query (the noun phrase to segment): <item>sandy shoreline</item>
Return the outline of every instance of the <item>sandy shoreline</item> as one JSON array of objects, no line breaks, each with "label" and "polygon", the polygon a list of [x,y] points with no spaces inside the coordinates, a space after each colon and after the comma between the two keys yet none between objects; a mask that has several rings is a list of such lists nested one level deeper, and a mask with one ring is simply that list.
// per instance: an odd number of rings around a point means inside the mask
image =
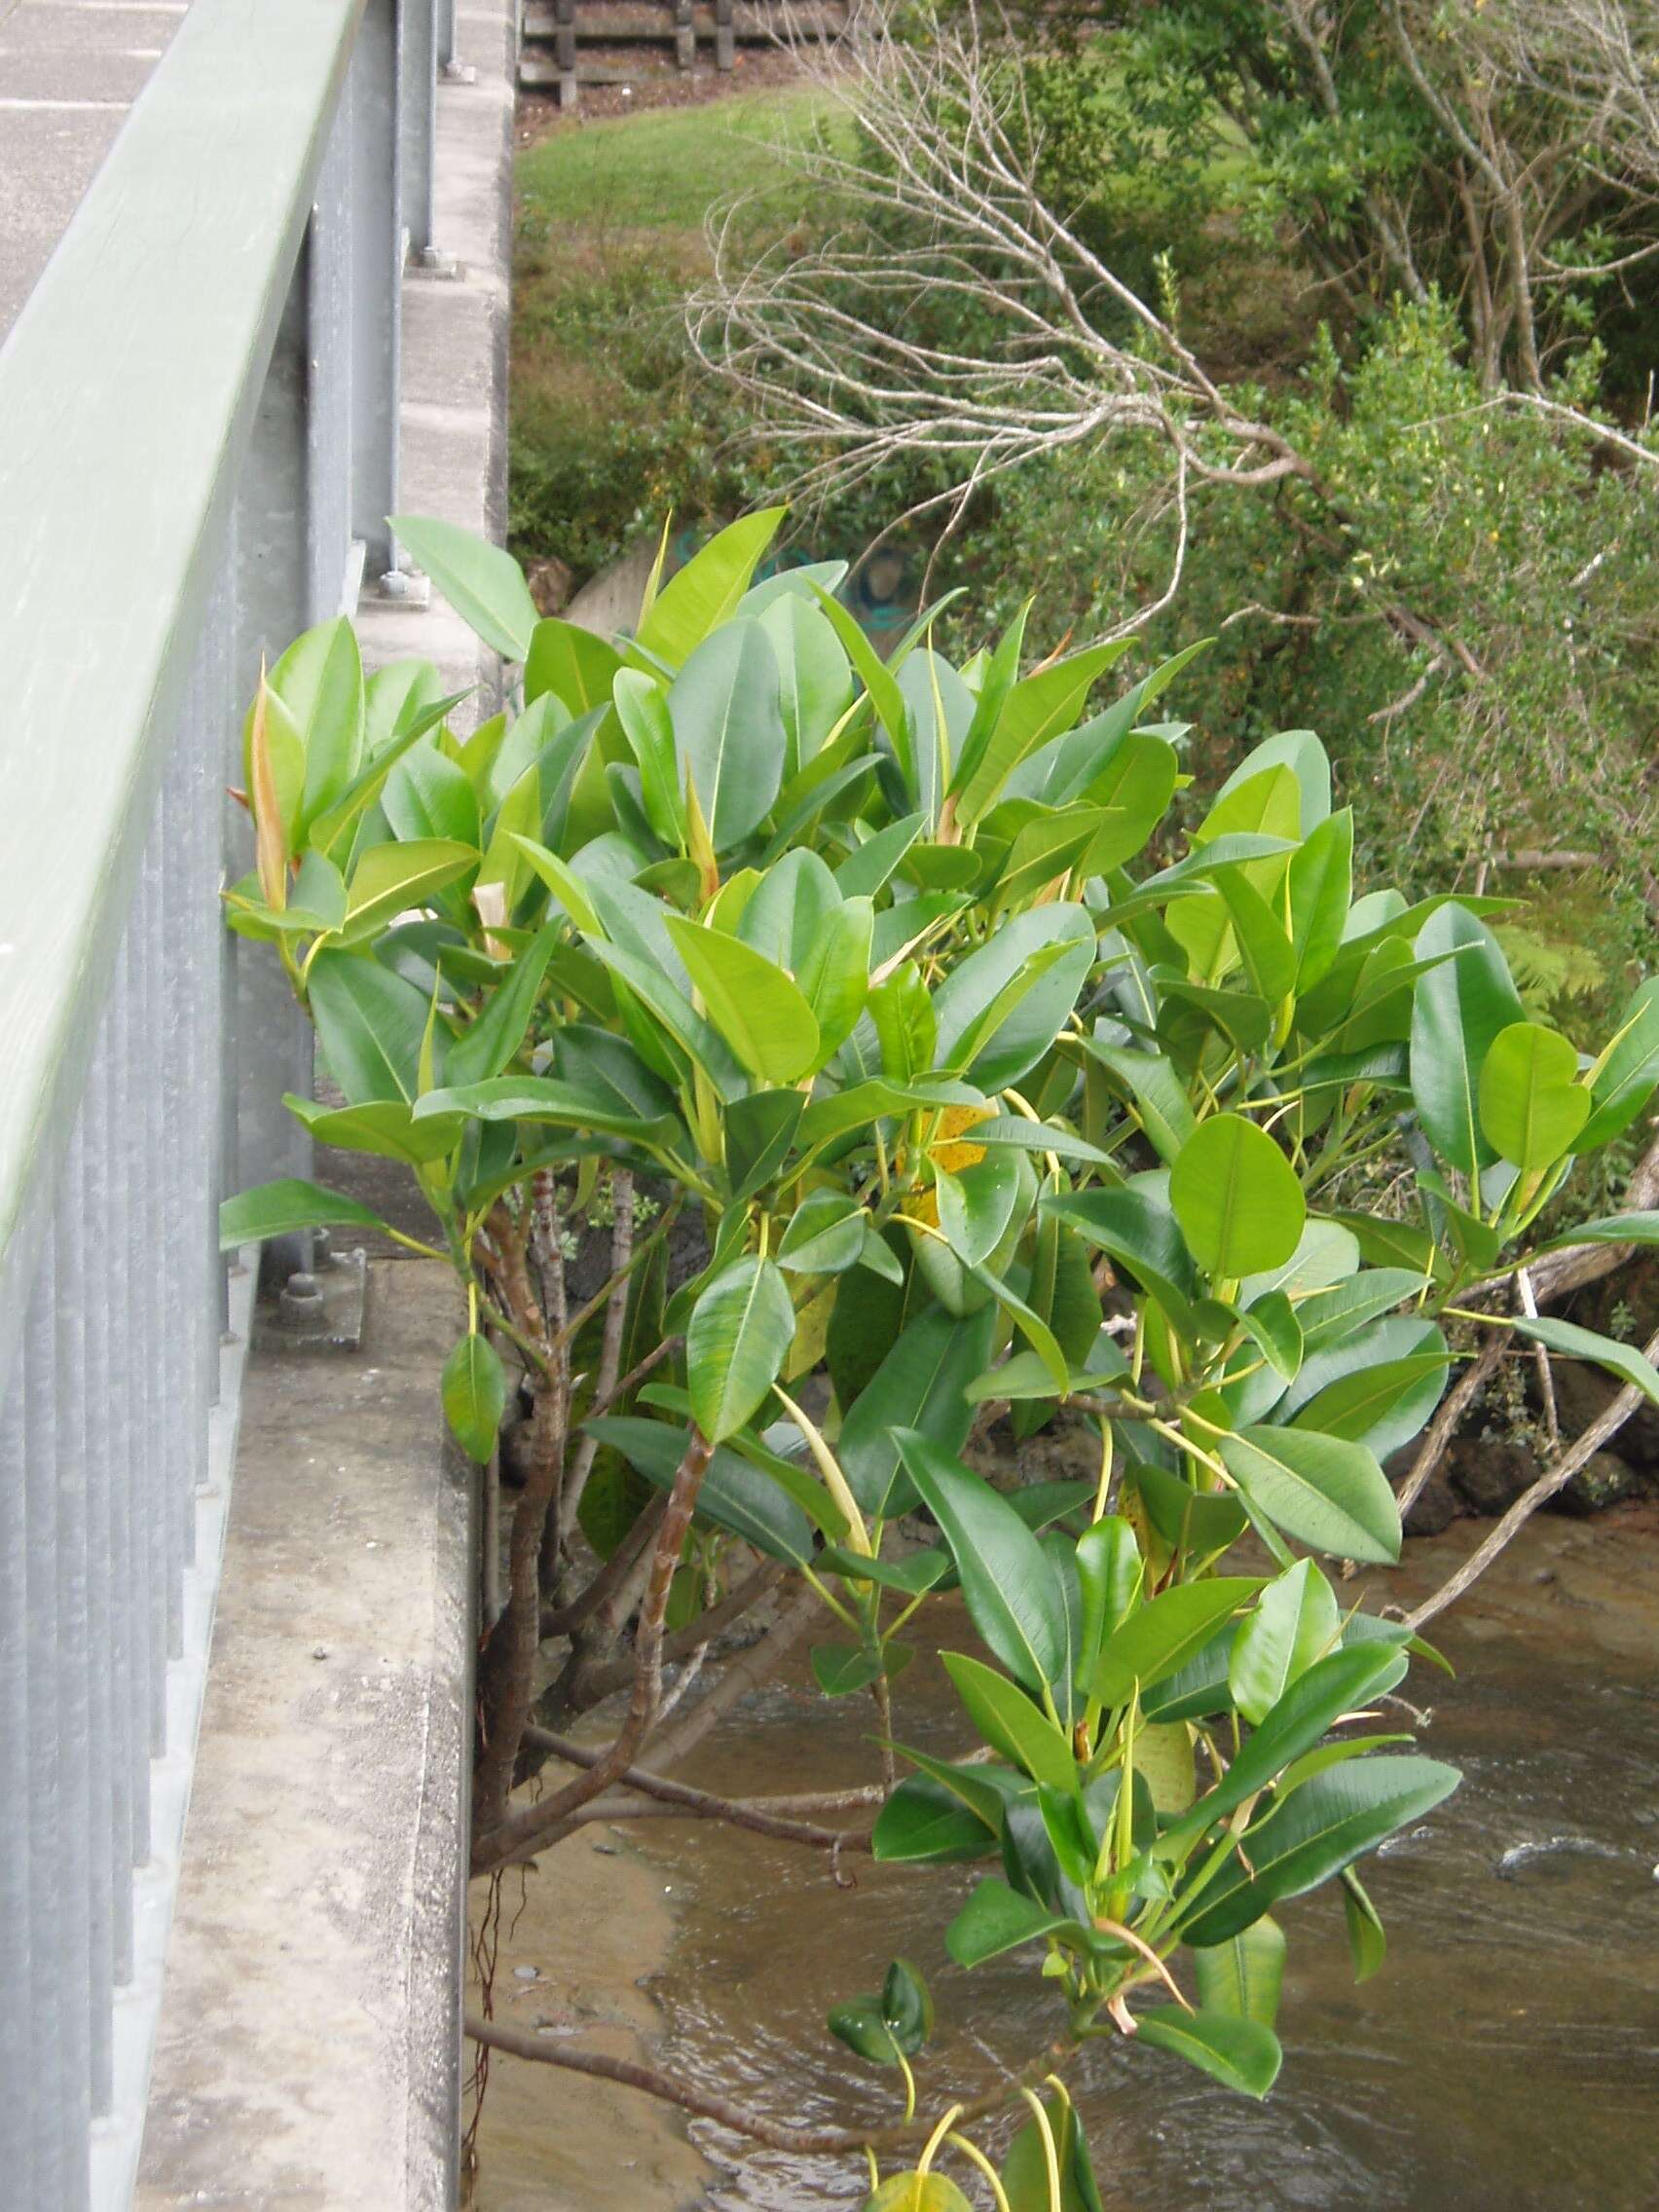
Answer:
[{"label": "sandy shoreline", "polygon": [[[594,1827],[572,1837],[540,1866],[507,1876],[495,1986],[495,2016],[523,2030],[579,2038],[585,2047],[648,2060],[662,2015],[641,1983],[662,1968],[674,1936],[673,1901],[662,1872],[608,1828]],[[495,2054],[488,2090],[471,2212],[593,2212],[602,2205],[627,2203],[662,2212],[685,2212],[700,2202],[712,2170],[688,2141],[680,2116],[624,2087]],[[535,1979],[514,1971],[534,1968]]]}]

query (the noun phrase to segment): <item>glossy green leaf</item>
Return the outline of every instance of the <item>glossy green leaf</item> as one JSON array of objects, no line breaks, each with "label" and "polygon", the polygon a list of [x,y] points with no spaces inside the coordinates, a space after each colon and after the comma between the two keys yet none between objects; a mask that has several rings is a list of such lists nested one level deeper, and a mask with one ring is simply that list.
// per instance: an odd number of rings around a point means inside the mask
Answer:
[{"label": "glossy green leaf", "polygon": [[780,705],[787,741],[786,779],[814,759],[835,728],[854,696],[850,663],[833,628],[811,600],[793,592],[776,597],[758,615],[772,645],[780,676]]},{"label": "glossy green leaf", "polygon": [[556,943],[557,926],[549,924],[516,959],[506,977],[475,1019],[449,1051],[445,1072],[450,1083],[462,1085],[498,1076],[521,1048]]},{"label": "glossy green leaf", "polygon": [[1124,1623],[1138,1600],[1144,1577],[1144,1565],[1131,1524],[1115,1513],[1093,1523],[1077,1541],[1075,1556],[1082,1602],[1078,1639],[1077,1671],[1081,1681],[1091,1681],[1103,1641]]},{"label": "glossy green leaf", "polygon": [[1052,1568],[1036,1538],[1008,1502],[988,1483],[916,1429],[899,1429],[895,1438],[904,1468],[951,1548],[973,1623],[994,1655],[1035,1695],[1063,1676],[1066,1642],[1062,1597]]},{"label": "glossy green leaf", "polygon": [[1002,1756],[1050,1788],[1068,1790],[1076,1787],[1076,1769],[1069,1739],[1014,1681],[968,1655],[943,1651],[940,1656],[969,1715],[984,1742]]},{"label": "glossy green leaf", "polygon": [[[1094,928],[1084,908],[1057,903],[1015,917],[984,945],[955,966],[934,995],[940,1065],[966,1071],[972,1081],[992,1091],[1019,1082],[1052,1043],[1075,1005],[1094,950]],[[1036,957],[1048,952],[1052,963],[1040,971]]]},{"label": "glossy green leaf", "polygon": [[1383,1965],[1386,1953],[1386,1938],[1382,1923],[1377,1909],[1352,1869],[1348,1866],[1341,1874],[1346,1929],[1356,1983],[1362,1983],[1372,1977]]},{"label": "glossy green leaf", "polygon": [[642,617],[637,632],[640,645],[676,668],[683,665],[696,648],[734,614],[786,512],[776,507],[745,515],[720,531],[670,579]]},{"label": "glossy green leaf", "polygon": [[456,1149],[463,1124],[461,1117],[452,1113],[420,1118],[402,1100],[373,1100],[334,1110],[296,1094],[284,1094],[283,1104],[306,1125],[314,1143],[420,1165],[441,1159]]},{"label": "glossy green leaf", "polygon": [[346,952],[322,952],[312,963],[308,994],[322,1056],[349,1103],[394,1097],[412,1105],[418,1095],[420,1055],[430,1008],[424,995],[374,960]]},{"label": "glossy green leaf", "polygon": [[399,840],[447,839],[475,849],[480,846],[481,829],[478,797],[462,769],[429,744],[412,749],[398,760],[386,782],[380,800],[384,811]]},{"label": "glossy green leaf", "polygon": [[867,998],[874,915],[867,898],[846,900],[826,916],[795,965],[795,979],[817,1024],[819,1035],[817,1065],[822,1065],[850,1036]]},{"label": "glossy green leaf", "polygon": [[1647,1247],[1659,1244],[1659,1210],[1639,1210],[1624,1214],[1598,1218],[1578,1225],[1571,1230],[1550,1239],[1538,1247],[1539,1254],[1593,1244],[1631,1244]]},{"label": "glossy green leaf", "polygon": [[1587,1076],[1594,1108],[1574,1140],[1573,1151],[1586,1154],[1612,1140],[1641,1113],[1659,1086],[1659,977],[1650,977],[1640,985],[1621,1014],[1619,1026]]},{"label": "glossy green leaf", "polygon": [[727,852],[759,826],[779,793],[785,741],[778,702],[776,666],[766,635],[757,622],[746,620],[719,628],[690,656],[668,693],[682,788],[689,781],[718,853]]},{"label": "glossy green leaf", "polygon": [[285,1178],[262,1185],[222,1201],[219,1210],[219,1244],[221,1251],[233,1251],[242,1245],[313,1228],[350,1227],[385,1233],[387,1225],[372,1209],[351,1198],[302,1179]]},{"label": "glossy green leaf", "polygon": [[1228,1676],[1237,1709],[1254,1725],[1259,1725],[1288,1687],[1340,1641],[1340,1614],[1334,1593],[1313,1561],[1305,1559],[1268,1584],[1234,1639]]},{"label": "glossy green leaf", "polygon": [[1285,1533],[1331,1555],[1373,1564],[1390,1564],[1400,1556],[1401,1529],[1393,1493],[1374,1455],[1362,1445],[1306,1429],[1256,1425],[1217,1439],[1216,1449],[1249,1502]]},{"label": "glossy green leaf", "polygon": [[1061,1221],[1088,1242],[1106,1251],[1114,1261],[1120,1262],[1142,1287],[1152,1292],[1170,1314],[1185,1318],[1193,1286],[1193,1262],[1172,1211],[1145,1189],[1098,1190],[1043,1198],[1041,1211]]},{"label": "glossy green leaf", "polygon": [[980,1859],[996,1848],[996,1832],[952,1793],[930,1777],[923,1775],[903,1780],[883,1806],[871,1832],[871,1850],[876,1861],[903,1863],[953,1863]]},{"label": "glossy green leaf", "polygon": [[991,1154],[954,1174],[939,1168],[936,1179],[940,1228],[964,1265],[973,1266],[988,1259],[1002,1241],[1014,1217],[1016,1203],[1025,1186],[1016,1158],[1009,1154]]},{"label": "glossy green leaf", "polygon": [[670,913],[666,927],[711,1019],[745,1068],[768,1083],[791,1085],[818,1064],[819,1027],[803,995],[788,975],[742,940]]},{"label": "glossy green leaf", "polygon": [[285,650],[269,674],[269,686],[284,707],[304,752],[304,793],[294,822],[297,831],[340,799],[359,773],[365,742],[365,694],[359,648],[350,621],[343,617],[310,628]]},{"label": "glossy green leaf", "polygon": [[1019,1895],[998,1876],[982,1878],[945,1934],[945,1948],[957,1965],[969,1969],[1054,1931],[1074,1927],[1066,1915],[1053,1912],[1036,1900]]},{"label": "glossy green leaf", "polygon": [[550,693],[575,718],[611,702],[613,681],[623,664],[620,655],[608,640],[578,625],[554,616],[537,620],[531,637],[523,674],[523,691],[527,707]]},{"label": "glossy green leaf", "polygon": [[729,1102],[724,1117],[725,1164],[734,1199],[752,1197],[781,1172],[790,1153],[806,1103],[800,1090],[755,1091]]},{"label": "glossy green leaf", "polygon": [[450,839],[426,838],[373,846],[360,858],[349,881],[347,914],[340,934],[347,942],[358,941],[378,932],[405,911],[424,905],[440,890],[480,864],[476,849]]},{"label": "glossy green leaf", "polygon": [[[1103,2212],[1077,2109],[1069,2102],[1052,2097],[1044,2101],[1061,2182],[1058,2212]],[[1025,2120],[1010,2146],[1000,2176],[1010,2212],[1055,2212],[1051,2197],[1048,2149],[1034,2115]]]},{"label": "glossy green leaf", "polygon": [[441,1401],[450,1430],[468,1456],[481,1465],[490,1461],[505,1409],[507,1389],[505,1371],[494,1346],[479,1332],[461,1337],[446,1361],[441,1378]]},{"label": "glossy green leaf", "polygon": [[1283,2057],[1273,2030],[1257,2020],[1204,2010],[1189,2013],[1171,2006],[1161,2006],[1137,2015],[1136,2042],[1174,2053],[1230,2088],[1258,2099],[1266,2098],[1276,2078]]},{"label": "glossy green leaf", "polygon": [[867,1687],[880,1677],[883,1671],[879,1652],[865,1646],[832,1644],[810,1646],[809,1661],[816,1683],[825,1696],[832,1698],[852,1694]]},{"label": "glossy green leaf", "polygon": [[683,848],[686,835],[685,795],[682,786],[672,719],[667,696],[655,680],[636,670],[620,669],[615,676],[613,692],[616,715],[639,770],[642,800],[652,830],[669,847]]},{"label": "glossy green leaf", "polygon": [[1218,1277],[1238,1278],[1279,1267],[1292,1257],[1303,1231],[1307,1207],[1297,1177],[1272,1136],[1239,1114],[1222,1112],[1200,1123],[1184,1144],[1170,1171],[1169,1199],[1188,1245],[1199,1265]]},{"label": "glossy green leaf", "polygon": [[988,741],[955,794],[957,818],[967,827],[981,820],[1019,762],[1052,736],[1071,725],[1097,678],[1129,650],[1130,639],[1089,648],[1039,670],[1012,687]]},{"label": "glossy green leaf", "polygon": [[1104,1641],[1093,1674],[1093,1694],[1109,1704],[1127,1704],[1138,1688],[1146,1690],[1173,1674],[1195,1656],[1261,1587],[1260,1579],[1251,1577],[1215,1577],[1174,1586],[1133,1610]]},{"label": "glossy green leaf", "polygon": [[[872,1517],[891,1518],[913,1505],[917,1493],[901,1465],[897,1437],[901,1429],[924,1434],[941,1453],[954,1454],[965,1441],[974,1417],[964,1391],[988,1359],[995,1324],[994,1309],[987,1307],[960,1321],[939,1307],[931,1307],[907,1322],[885,1354],[870,1381],[846,1411],[835,1451],[860,1508]],[[859,1285],[863,1278],[853,1274],[848,1282]]]},{"label": "glossy green leaf", "polygon": [[1517,1316],[1513,1324],[1517,1332],[1544,1345],[1552,1352],[1592,1362],[1659,1405],[1659,1372],[1639,1348],[1583,1327],[1545,1316],[1531,1318]]},{"label": "glossy green leaf", "polygon": [[900,2054],[896,2035],[883,2015],[879,1998],[862,1995],[831,2008],[827,2016],[827,2025],[830,2034],[861,2057],[872,2063],[896,2066]]},{"label": "glossy green leaf", "polygon": [[1083,1039],[1086,1050],[1118,1080],[1129,1095],[1142,1129],[1163,1161],[1171,1164],[1197,1126],[1185,1089],[1170,1061],[1162,1055],[1110,1046],[1093,1037]]},{"label": "glossy green leaf", "polygon": [[1379,1360],[1339,1378],[1293,1411],[1294,1425],[1363,1444],[1381,1460],[1419,1435],[1441,1399],[1448,1370],[1448,1352],[1436,1327],[1424,1323],[1418,1336],[1422,1348],[1395,1358]]},{"label": "glossy green leaf", "polygon": [[1421,1294],[1426,1277],[1412,1269],[1386,1266],[1365,1269],[1327,1290],[1310,1295],[1297,1308],[1307,1356],[1344,1343],[1410,1298]]},{"label": "glossy green leaf", "polygon": [[1281,1289],[1266,1293],[1236,1318],[1245,1335],[1283,1382],[1292,1382],[1302,1367],[1305,1346],[1303,1330],[1296,1308]]},{"label": "glossy green leaf", "polygon": [[1297,991],[1306,992],[1329,971],[1337,955],[1351,904],[1353,827],[1351,810],[1346,808],[1319,821],[1291,859],[1287,874],[1292,940],[1297,952]]},{"label": "glossy green leaf", "polygon": [[[797,1567],[813,1557],[813,1526],[799,1504],[773,1477],[730,1447],[722,1446],[714,1453],[698,1494],[697,1513],[704,1520],[738,1535],[767,1556]],[[654,1489],[670,1491],[685,1450],[689,1433],[680,1421],[654,1420],[633,1416],[601,1416],[583,1424],[603,1443],[615,1449]]]},{"label": "glossy green leaf", "polygon": [[461,1114],[487,1122],[540,1123],[631,1138],[646,1146],[670,1132],[675,1124],[668,1115],[644,1120],[630,1100],[618,1101],[597,1084],[574,1084],[555,1078],[508,1075],[469,1085],[442,1088],[426,1093],[419,1102],[415,1119]]},{"label": "glossy green leaf", "polygon": [[1281,1996],[1286,1945],[1284,1934],[1271,1917],[1266,1915],[1223,1945],[1194,1950],[1194,1965],[1198,2001],[1204,2010],[1258,2022],[1271,2029],[1275,2023]]},{"label": "glossy green leaf", "polygon": [[1490,931],[1459,904],[1442,906],[1423,925],[1414,947],[1419,958],[1456,954],[1419,976],[1415,985],[1410,1052],[1411,1088],[1425,1134],[1443,1158],[1466,1176],[1475,1176],[1493,1156],[1480,1125],[1478,1103],[1481,1076],[1489,1051],[1500,1031],[1526,1018],[1502,955]]},{"label": "glossy green leaf", "polygon": [[795,1211],[777,1247],[778,1264],[787,1271],[801,1273],[839,1273],[858,1263],[864,1250],[868,1215],[851,1197],[835,1191],[820,1191],[809,1196]]},{"label": "glossy green leaf", "polygon": [[1277,1903],[1318,1886],[1399,1828],[1420,1819],[1448,1796],[1461,1779],[1456,1768],[1418,1756],[1384,1754],[1352,1760],[1318,1775],[1276,1803],[1245,1831],[1245,1849],[1251,1872],[1235,1858],[1204,1892],[1202,1909],[1184,1931],[1185,1939],[1202,1948],[1226,1941]]},{"label": "glossy green leaf", "polygon": [[718,1443],[745,1424],[761,1404],[781,1371],[794,1334],[795,1315],[783,1278],[773,1262],[752,1257],[738,1261],[715,1279],[699,1296],[686,1332],[686,1371],[694,1419],[705,1436]]},{"label": "glossy green leaf", "polygon": [[502,549],[458,526],[439,519],[396,516],[389,518],[394,535],[456,611],[484,642],[509,662],[525,662],[540,618],[517,562]]},{"label": "glossy green leaf", "polygon": [[[1399,1645],[1365,1640],[1325,1655],[1295,1679],[1233,1759],[1220,1781],[1197,1800],[1190,1811],[1167,1826],[1157,1845],[1159,1856],[1179,1861],[1193,1839],[1264,1790],[1315,1746],[1344,1714],[1385,1693],[1402,1678],[1410,1662]],[[1205,1936],[1189,1938],[1202,1943],[1223,1938]]]},{"label": "glossy green leaf", "polygon": [[1534,1022],[1516,1022],[1493,1038],[1481,1070],[1478,1092],[1480,1124],[1487,1139],[1501,1157],[1529,1175],[1551,1165],[1569,1150],[1591,1113],[1591,1093],[1578,1080],[1577,1052],[1566,1037]]}]

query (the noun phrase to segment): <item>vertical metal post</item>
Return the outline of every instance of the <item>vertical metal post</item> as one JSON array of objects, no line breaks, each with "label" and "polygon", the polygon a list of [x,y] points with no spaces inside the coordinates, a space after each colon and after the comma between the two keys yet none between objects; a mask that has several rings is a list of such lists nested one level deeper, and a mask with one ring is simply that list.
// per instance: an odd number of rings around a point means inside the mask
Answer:
[{"label": "vertical metal post", "polygon": [[58,1751],[60,1659],[57,1629],[56,1523],[55,1264],[50,1239],[37,1264],[23,1341],[24,1490],[29,1694],[26,1720],[29,1769],[26,1792],[29,1880],[30,2053],[24,2076],[34,2120],[34,2202],[46,2212],[71,2203],[63,2112],[71,2094],[66,2059],[64,1899],[58,1859],[63,1776]]},{"label": "vertical metal post", "polygon": [[[236,525],[237,649],[235,668],[239,710],[252,698],[262,661],[271,665],[314,615],[312,600],[308,326],[308,255],[303,253],[283,317],[239,495]],[[280,1104],[283,1092],[311,1093],[313,1051],[311,1032],[278,965],[266,957],[239,958],[236,967],[239,1107],[236,1167],[241,1184],[310,1174],[312,1147],[304,1129]],[[252,830],[244,817],[236,829],[230,873],[237,878],[252,866]],[[310,1240],[285,1243],[273,1257],[279,1273],[309,1264]],[[243,787],[240,711],[236,722],[238,758],[228,780]]]},{"label": "vertical metal post", "polygon": [[170,1318],[159,1310],[155,1290],[156,1258],[164,1239],[162,1102],[156,1045],[162,1031],[159,887],[153,826],[129,922],[128,938],[134,963],[135,1011],[140,1015],[133,1065],[137,1237],[121,1258],[123,1299],[144,1367],[145,1417],[138,1432],[133,1478],[141,1484],[145,1540],[140,1555],[140,1584],[146,1600],[143,1627],[148,1648],[148,1751],[153,1757],[166,1751],[166,1663],[176,1646],[173,1540],[167,1463],[166,1375],[164,1341]]},{"label": "vertical metal post", "polygon": [[82,1290],[88,1563],[87,1640],[89,1650],[88,1877],[91,2104],[94,2116],[109,2112],[113,2095],[113,2039],[110,2008],[120,1960],[130,1957],[130,1825],[122,1757],[124,1699],[118,1694],[123,1660],[116,1628],[112,1556],[111,1465],[114,1450],[110,1341],[113,1321],[108,1293],[110,1128],[106,1070],[109,1025],[105,1018],[82,1106],[80,1136],[84,1234]]},{"label": "vertical metal post", "polygon": [[364,543],[366,576],[376,579],[395,573],[395,554],[387,518],[397,510],[399,403],[401,388],[401,287],[404,254],[399,138],[396,0],[368,0],[348,82],[352,132],[352,366],[351,388],[352,535]]},{"label": "vertical metal post", "polygon": [[577,71],[577,49],[574,9],[574,0],[554,0],[555,31],[555,62],[558,73],[556,94],[561,109],[573,109],[579,101],[579,81]]},{"label": "vertical metal post", "polygon": [[716,59],[718,71],[731,72],[734,66],[733,0],[716,0],[715,8],[716,25]]},{"label": "vertical metal post", "polygon": [[21,2204],[41,2201],[34,2183],[33,2108],[37,2100],[31,1965],[29,1654],[27,1608],[25,1368],[20,1354],[10,1377],[0,1377],[0,2080],[27,2087],[26,2093],[0,2097],[0,2152],[9,2185]]},{"label": "vertical metal post", "polygon": [[61,2120],[67,2200],[81,2206],[89,2186],[92,2026],[92,1942],[88,1912],[92,1742],[90,1733],[91,1669],[103,1661],[90,1645],[88,1541],[87,1292],[89,1269],[97,1264],[86,1245],[84,1149],[76,1129],[60,1171],[53,1230],[55,1293],[53,1311],[55,1480],[55,1551],[58,1706],[55,1751],[60,1778],[55,1873],[60,1886],[62,1983],[53,2000],[61,2007],[64,2093]]},{"label": "vertical metal post", "polygon": [[361,551],[352,561],[353,244],[351,227],[352,144],[350,103],[343,102],[332,128],[313,201],[306,246],[308,379],[307,440],[309,565],[307,594],[313,620],[354,611],[362,580]]},{"label": "vertical metal post", "polygon": [[436,0],[437,30],[436,35],[437,56],[440,71],[447,79],[460,75],[460,58],[457,41],[457,0]]},{"label": "vertical metal post", "polygon": [[437,56],[436,0],[398,0],[397,33],[402,183],[402,219],[412,252],[421,257],[434,248],[433,214]]},{"label": "vertical metal post", "polygon": [[693,70],[695,63],[695,34],[691,0],[675,0],[674,13],[675,34],[675,57],[678,68],[682,71]]}]

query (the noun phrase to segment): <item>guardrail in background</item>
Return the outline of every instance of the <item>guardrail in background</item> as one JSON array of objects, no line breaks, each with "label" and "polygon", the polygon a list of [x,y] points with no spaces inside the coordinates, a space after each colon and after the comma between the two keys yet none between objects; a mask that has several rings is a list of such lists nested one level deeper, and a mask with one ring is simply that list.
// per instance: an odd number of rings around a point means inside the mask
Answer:
[{"label": "guardrail in background", "polygon": [[240,712],[265,655],[395,570],[400,280],[409,247],[430,254],[435,74],[455,68],[453,0],[195,0],[0,354],[0,607],[7,631],[0,831],[0,2195],[34,2212],[125,2204],[130,2195],[210,1620],[240,1372],[213,1233],[221,1194],[309,1164],[279,1093],[311,1089],[310,1032],[258,954],[242,974],[218,913],[219,887],[251,866],[251,846],[225,786],[240,781]]}]

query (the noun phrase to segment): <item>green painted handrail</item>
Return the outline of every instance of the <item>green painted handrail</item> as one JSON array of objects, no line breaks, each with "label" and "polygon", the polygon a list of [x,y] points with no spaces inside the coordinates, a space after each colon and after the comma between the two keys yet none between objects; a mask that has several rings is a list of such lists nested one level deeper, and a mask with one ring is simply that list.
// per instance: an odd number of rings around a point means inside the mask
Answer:
[{"label": "green painted handrail", "polygon": [[209,591],[226,557],[227,522],[365,0],[195,0],[0,352],[0,617],[7,672],[0,738],[0,1375],[5,1372],[27,1278],[36,1197],[51,1187],[73,1114]]}]

